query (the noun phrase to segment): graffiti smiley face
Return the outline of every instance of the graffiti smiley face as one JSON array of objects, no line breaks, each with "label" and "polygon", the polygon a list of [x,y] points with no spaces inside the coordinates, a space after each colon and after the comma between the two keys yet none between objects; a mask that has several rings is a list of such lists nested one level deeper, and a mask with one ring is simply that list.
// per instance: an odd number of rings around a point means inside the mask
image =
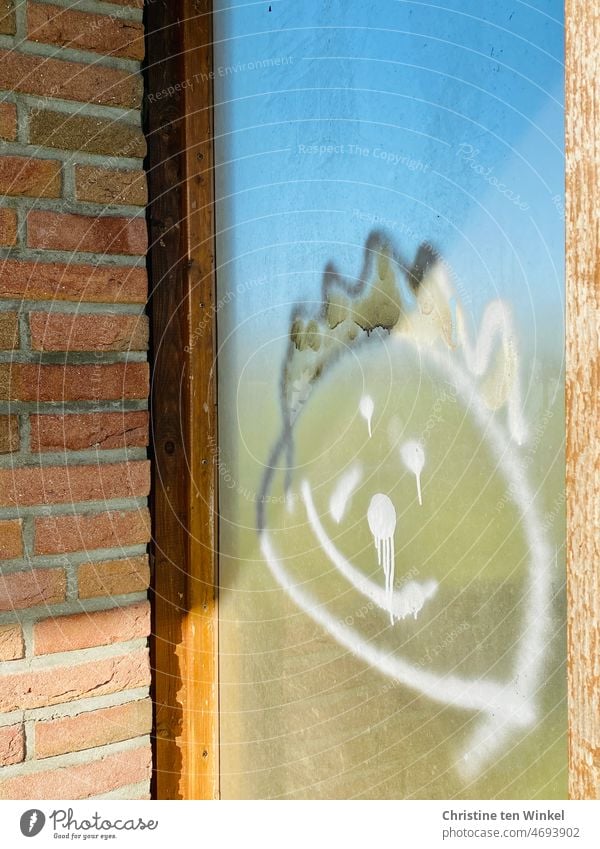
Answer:
[{"label": "graffiti smiley face", "polygon": [[[276,506],[276,501],[260,509],[261,550],[275,577],[299,607],[353,655],[400,685],[438,704],[481,717],[462,744],[456,764],[464,776],[475,776],[516,732],[533,726],[548,634],[551,554],[544,537],[519,452],[524,426],[510,379],[497,379],[507,416],[495,412],[476,361],[487,355],[482,345],[448,345],[396,327],[391,333],[376,333],[340,354],[318,375],[302,406],[291,415],[274,458],[286,457],[285,469],[267,474],[264,495],[286,491],[286,506]],[[493,306],[486,319],[505,330],[507,313],[503,307]],[[511,364],[512,344],[504,344],[504,374]],[[435,304],[435,290],[426,295]]]}]

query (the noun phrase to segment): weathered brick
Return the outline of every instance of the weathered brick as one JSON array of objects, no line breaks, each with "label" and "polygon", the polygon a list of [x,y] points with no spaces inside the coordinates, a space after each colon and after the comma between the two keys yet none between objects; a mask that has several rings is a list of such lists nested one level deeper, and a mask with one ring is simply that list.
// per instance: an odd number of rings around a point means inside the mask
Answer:
[{"label": "weathered brick", "polygon": [[37,3],[27,7],[28,27],[29,40],[97,52],[107,55],[117,56],[141,60],[144,56],[144,33],[142,24],[124,19],[70,10],[53,5]]},{"label": "weathered brick", "polygon": [[147,230],[145,220],[141,218],[97,217],[47,211],[33,210],[27,215],[27,243],[29,247],[44,249],[131,255],[144,255],[147,250]]},{"label": "weathered brick", "polygon": [[17,216],[15,210],[6,208],[0,208],[0,246],[5,246],[9,247],[17,244]]},{"label": "weathered brick", "polygon": [[104,169],[96,166],[78,165],[75,169],[76,191],[77,199],[103,204],[129,204],[143,206],[147,203],[147,189],[145,172],[141,170],[126,170]]},{"label": "weathered brick", "polygon": [[8,350],[12,350],[19,347],[18,322],[18,316],[16,312],[0,312],[0,350],[4,351]]},{"label": "weathered brick", "polygon": [[[34,645],[40,656],[27,671],[10,674],[9,665],[21,670],[25,646],[20,624],[0,625],[0,661],[13,661],[0,672],[0,712],[43,707],[150,685],[148,652],[84,662],[74,652],[147,635],[149,606],[135,605],[119,610],[49,619],[35,625]],[[0,195],[31,198],[59,198],[62,190],[62,162],[36,159],[35,145],[106,155],[106,167],[75,166],[76,199],[103,205],[146,205],[145,179],[141,170],[119,170],[117,157],[139,159],[146,154],[142,129],[129,121],[60,113],[60,102],[45,110],[27,105],[29,125],[18,127],[15,104],[0,102],[0,138],[29,140],[33,158],[10,155],[0,159]],[[23,241],[34,248],[114,254],[103,265],[0,260],[0,298],[99,303],[144,303],[147,295],[146,270],[123,267],[118,255],[144,256],[147,243],[145,221],[126,218],[108,220],[41,211],[36,204],[23,231]],[[0,89],[58,99],[139,108],[142,88],[141,75],[91,61],[65,60],[58,51],[52,57],[19,52],[19,46],[0,50]],[[140,363],[89,364],[0,363],[0,399],[24,401],[105,401],[147,397],[148,367]],[[85,762],[61,768],[51,761],[10,770],[12,778],[0,782],[0,798],[86,798],[150,779],[150,746],[140,741],[140,747],[123,753],[84,752]],[[88,465],[0,469],[0,505],[68,503],[72,501],[131,496],[148,492],[147,468],[112,463],[103,468]],[[48,2],[22,3],[30,41],[140,59],[143,54],[142,23]],[[41,351],[111,351],[146,350],[148,323],[133,316],[59,316],[41,302],[31,308],[32,348]],[[101,746],[149,734],[151,720],[149,699],[39,723],[35,730],[38,759]],[[149,539],[148,511],[127,510],[78,515],[33,517],[37,554],[141,544]],[[31,450],[52,450],[60,427],[74,450],[142,445],[147,442],[147,413],[32,416]],[[0,580],[0,610],[22,609],[58,603],[66,598],[66,571],[52,567],[5,574]],[[117,568],[106,567],[102,582],[82,581],[93,592],[121,585],[134,591],[148,583],[147,560],[125,557]],[[0,728],[0,766],[19,763],[26,756],[23,727]],[[0,559],[23,556],[21,520],[0,520]],[[19,417],[0,414],[0,453],[19,450]],[[0,246],[11,247],[21,242],[14,209],[0,210]],[[20,348],[15,315],[0,312],[0,351]],[[14,2],[0,0],[0,33],[15,32]],[[42,668],[45,653],[71,651],[77,665]],[[115,0],[120,7],[141,8],[140,0]]]},{"label": "weathered brick", "polygon": [[25,744],[24,729],[22,724],[0,727],[0,766],[5,766],[22,762],[25,757]]},{"label": "weathered brick", "polygon": [[16,91],[46,97],[109,105],[114,105],[139,109],[141,104],[142,82],[140,75],[101,66],[97,64],[87,65],[29,54],[21,53],[15,50],[0,50],[0,89]]},{"label": "weathered brick", "polygon": [[35,723],[35,750],[37,758],[44,758],[91,748],[150,734],[152,721],[152,704],[149,698],[111,707],[84,712],[77,715]]},{"label": "weathered brick", "polygon": [[61,163],[54,160],[15,156],[1,156],[0,161],[0,194],[7,196],[47,197],[52,198],[60,197],[61,191]]},{"label": "weathered brick", "polygon": [[29,608],[43,604],[49,604],[61,602],[65,599],[66,591],[66,574],[63,568],[50,568],[48,569],[30,569],[23,571],[0,575],[0,611],[5,611]]},{"label": "weathered brick", "polygon": [[146,151],[146,141],[141,128],[127,122],[79,115],[71,115],[55,111],[43,110],[33,112],[29,118],[29,139],[31,143],[59,149],[74,150],[113,157],[144,158]]},{"label": "weathered brick", "polygon": [[139,748],[110,755],[82,764],[67,766],[9,778],[0,784],[0,799],[83,799],[93,797],[130,784],[149,780],[151,771],[151,752],[149,744]]},{"label": "weathered brick", "polygon": [[48,504],[69,503],[81,501],[102,501],[117,498],[141,497],[148,494],[150,483],[149,461],[130,461],[120,463],[66,466],[31,466],[0,469],[0,506],[31,506],[37,504]]},{"label": "weathered brick", "polygon": [[30,314],[30,324],[32,345],[33,349],[42,351],[142,351],[147,349],[149,329],[147,316],[128,315],[47,313],[36,312]]},{"label": "weathered brick", "polygon": [[117,399],[145,399],[148,394],[148,363],[130,362],[126,363],[78,365],[0,364],[0,400],[40,401],[95,401]]},{"label": "weathered brick", "polygon": [[40,517],[35,519],[35,554],[58,554],[77,551],[86,551],[147,543],[150,539],[150,517],[146,508],[128,511],[109,511],[97,514],[85,514],[49,517]]},{"label": "weathered brick", "polygon": [[147,601],[103,611],[75,614],[47,619],[34,624],[34,654],[39,655],[77,650],[147,637],[150,631],[150,610]]},{"label": "weathered brick", "polygon": [[0,625],[0,662],[9,661],[23,658],[25,653],[24,640],[21,626],[16,624],[7,624],[5,625]]},{"label": "weathered brick", "polygon": [[0,454],[11,453],[19,450],[20,441],[19,436],[19,430],[18,417],[13,415],[0,415]]},{"label": "weathered brick", "polygon": [[10,141],[17,139],[17,121],[16,104],[8,102],[0,102],[0,138]]},{"label": "weathered brick", "polygon": [[78,586],[80,598],[88,598],[119,595],[144,591],[148,588],[150,581],[150,572],[147,556],[139,556],[116,560],[84,563],[78,568]]},{"label": "weathered brick", "polygon": [[15,5],[14,0],[0,0],[0,34],[7,35],[14,35],[16,31],[16,26]]},{"label": "weathered brick", "polygon": [[42,415],[30,417],[31,437],[31,449],[38,452],[95,449],[114,449],[130,447],[145,447],[148,443],[148,413],[144,411],[135,412],[70,414],[64,415]]},{"label": "weathered brick", "polygon": [[131,800],[139,800],[150,801],[152,797],[149,790],[142,790],[140,787],[139,789],[132,791]]},{"label": "weathered brick", "polygon": [[15,298],[29,300],[55,300],[80,302],[114,303],[145,303],[147,296],[147,273],[144,268],[116,266],[95,266],[84,264],[71,264],[32,262],[17,260],[0,260],[0,298]]},{"label": "weathered brick", "polygon": [[22,536],[22,519],[0,520],[0,559],[11,559],[20,557],[23,553]]},{"label": "weathered brick", "polygon": [[74,665],[31,669],[24,672],[10,674],[10,670],[0,676],[0,712],[10,712],[16,710],[25,710],[69,702],[92,696],[99,696],[130,689],[146,686],[150,683],[150,674],[148,654],[147,650],[142,649],[138,651]]}]

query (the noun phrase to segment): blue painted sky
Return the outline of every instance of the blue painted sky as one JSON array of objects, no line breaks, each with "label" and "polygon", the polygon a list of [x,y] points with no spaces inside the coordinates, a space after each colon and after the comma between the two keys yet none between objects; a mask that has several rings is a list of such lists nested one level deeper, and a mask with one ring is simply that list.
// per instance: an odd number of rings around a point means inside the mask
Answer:
[{"label": "blue painted sky", "polygon": [[[220,292],[245,286],[221,321],[227,332],[251,312],[267,320],[271,332],[285,332],[291,302],[317,298],[323,266],[332,258],[348,276],[359,270],[365,237],[373,226],[386,228],[409,259],[421,241],[431,241],[446,255],[469,298],[475,321],[488,300],[499,295],[512,301],[524,338],[558,346],[563,306],[563,3],[553,0],[528,3],[504,0],[442,0],[439,4],[393,0],[370,2],[299,0],[246,3],[216,2],[216,83]],[[252,285],[265,278],[268,285]]]}]

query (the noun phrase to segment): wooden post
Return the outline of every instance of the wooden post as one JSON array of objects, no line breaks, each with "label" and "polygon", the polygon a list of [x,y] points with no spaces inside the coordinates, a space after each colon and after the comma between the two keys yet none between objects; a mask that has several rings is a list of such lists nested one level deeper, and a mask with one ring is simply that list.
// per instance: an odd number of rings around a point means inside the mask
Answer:
[{"label": "wooden post", "polygon": [[598,136],[600,61],[600,13],[596,4],[578,0],[566,0],[566,94],[567,189],[566,198],[567,230],[566,270],[567,306],[567,536],[568,596],[569,744],[570,796],[575,799],[599,799],[600,795],[600,554],[598,522],[598,495],[600,491],[598,452],[600,440],[598,325],[598,297],[600,290],[598,195],[600,188],[600,144]]},{"label": "wooden post", "polygon": [[147,6],[147,131],[148,143],[151,306],[153,335],[152,428],[154,455],[154,510],[153,648],[155,719],[155,752],[154,795],[161,799],[209,799],[218,797],[218,661],[216,470],[215,268],[214,229],[212,58],[211,0],[152,0]]}]

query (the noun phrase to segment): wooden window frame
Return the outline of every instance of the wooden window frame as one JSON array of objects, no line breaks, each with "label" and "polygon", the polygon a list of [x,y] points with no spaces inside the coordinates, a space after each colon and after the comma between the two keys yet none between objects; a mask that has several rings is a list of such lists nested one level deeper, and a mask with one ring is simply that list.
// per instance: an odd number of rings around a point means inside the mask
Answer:
[{"label": "wooden window frame", "polygon": [[[146,0],[147,54],[146,62],[151,304],[153,339],[152,407],[153,485],[153,600],[154,798],[211,799],[219,797],[217,430],[216,379],[214,157],[213,147],[212,0]],[[594,674],[600,655],[598,615],[600,604],[599,546],[595,524],[598,487],[598,406],[599,372],[595,313],[600,285],[599,241],[594,202],[600,188],[600,158],[593,119],[600,109],[597,81],[600,70],[600,15],[584,0],[566,0],[566,231],[567,371],[566,376],[568,664],[569,718],[569,791],[571,799],[600,798],[600,696]]]},{"label": "wooden window frame", "polygon": [[153,612],[152,642],[153,700],[155,705],[153,796],[162,799],[211,799],[219,797],[218,700],[217,521],[215,319],[215,266],[212,62],[212,3],[208,0],[149,0],[146,7],[147,39],[146,69],[150,252],[149,256],[152,326],[153,562],[152,606]]}]

